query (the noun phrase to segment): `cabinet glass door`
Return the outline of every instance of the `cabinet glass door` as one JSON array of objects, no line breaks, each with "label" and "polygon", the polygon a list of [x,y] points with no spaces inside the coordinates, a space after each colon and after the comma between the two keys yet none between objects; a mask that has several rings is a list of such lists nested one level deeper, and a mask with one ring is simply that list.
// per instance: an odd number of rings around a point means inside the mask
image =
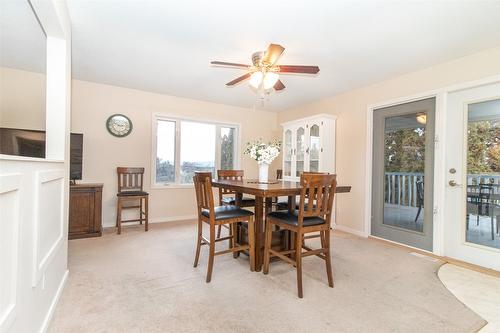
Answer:
[{"label": "cabinet glass door", "polygon": [[292,131],[289,129],[285,131],[284,140],[284,168],[283,172],[284,176],[291,176],[292,156]]},{"label": "cabinet glass door", "polygon": [[308,149],[309,155],[309,171],[314,172],[319,172],[319,158],[320,146],[319,125],[313,125],[310,127],[309,138],[309,145]]},{"label": "cabinet glass door", "polygon": [[305,144],[305,131],[303,127],[299,127],[296,132],[296,177],[300,177],[301,174],[304,170],[304,156],[305,148],[304,150]]}]

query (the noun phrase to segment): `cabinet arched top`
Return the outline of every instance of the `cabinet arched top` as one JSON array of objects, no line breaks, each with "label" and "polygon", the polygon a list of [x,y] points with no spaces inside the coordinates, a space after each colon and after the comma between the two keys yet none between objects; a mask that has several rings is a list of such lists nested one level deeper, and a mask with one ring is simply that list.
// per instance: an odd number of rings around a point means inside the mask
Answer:
[{"label": "cabinet arched top", "polygon": [[326,120],[326,119],[334,121],[337,119],[337,116],[329,114],[317,114],[312,116],[296,119],[279,124],[283,127],[288,127],[296,124],[300,124],[306,122],[312,122]]}]

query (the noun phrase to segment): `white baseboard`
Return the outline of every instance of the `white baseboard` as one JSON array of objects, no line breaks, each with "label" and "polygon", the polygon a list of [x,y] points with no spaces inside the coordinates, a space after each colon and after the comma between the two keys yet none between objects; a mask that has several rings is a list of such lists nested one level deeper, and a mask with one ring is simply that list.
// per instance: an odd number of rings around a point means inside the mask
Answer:
[{"label": "white baseboard", "polygon": [[[165,217],[151,218],[148,223],[154,223],[173,222],[189,220],[196,220],[198,215],[194,214],[192,215],[173,216]],[[103,228],[115,227],[115,222],[107,224],[103,224]],[[133,223],[135,222],[131,222],[126,224],[129,225],[139,224],[139,222]]]},{"label": "white baseboard", "polygon": [[364,232],[359,230],[353,229],[352,228],[341,225],[334,225],[332,229],[337,230],[345,232],[356,235],[361,237],[366,238],[369,236],[364,233]]},{"label": "white baseboard", "polygon": [[149,221],[152,223],[172,222],[188,220],[193,220],[197,219],[197,215],[195,214],[191,214],[193,215],[174,216],[166,217],[154,218]]},{"label": "white baseboard", "polygon": [[69,270],[66,270],[57,290],[53,300],[50,306],[42,325],[39,331],[40,333],[44,333],[47,331],[54,313],[57,305],[62,294],[62,292],[67,281],[69,273]]}]

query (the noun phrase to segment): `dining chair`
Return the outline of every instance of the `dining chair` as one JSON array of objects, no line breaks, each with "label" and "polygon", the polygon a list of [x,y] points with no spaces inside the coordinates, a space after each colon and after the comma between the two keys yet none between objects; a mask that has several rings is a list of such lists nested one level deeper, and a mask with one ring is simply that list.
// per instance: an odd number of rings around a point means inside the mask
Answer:
[{"label": "dining chair", "polygon": [[[268,275],[270,261],[271,257],[277,257],[295,266],[297,271],[297,279],[298,297],[303,298],[302,275],[302,258],[313,255],[317,256],[325,261],[329,286],[333,288],[333,276],[331,264],[330,249],[330,228],[333,203],[336,186],[336,175],[322,174],[303,173],[300,178],[301,188],[302,186],[298,212],[278,211],[272,212],[267,215],[265,233],[265,245],[263,273]],[[288,230],[294,234],[294,250],[276,251],[271,248],[272,225],[278,225],[281,229]],[[320,231],[320,238],[321,248],[313,249],[303,243],[303,236],[310,233]]]},{"label": "dining chair", "polygon": [[479,191],[479,202],[478,213],[476,223],[478,227],[480,223],[480,215],[486,216],[490,216],[491,230],[491,238],[493,241],[495,236],[494,227],[494,220],[493,216],[495,216],[495,208],[499,207],[494,202],[492,198],[494,191],[494,187],[490,184],[480,184]]},{"label": "dining chair", "polygon": [[[236,205],[236,192],[228,189],[221,188],[219,191],[219,206],[228,205]],[[219,180],[243,180],[244,174],[244,170],[217,170],[217,176]],[[242,207],[255,207],[255,198],[243,197],[239,206]],[[218,225],[217,238],[221,236],[222,225]]]},{"label": "dining chair", "polygon": [[[285,200],[280,200],[280,197],[273,197],[272,200],[272,204],[274,209],[277,210],[284,210],[288,209],[288,198],[285,198]],[[277,169],[276,172],[276,180],[282,180],[283,178],[283,170],[281,169]]]},{"label": "dining chair", "polygon": [[416,189],[417,195],[416,199],[418,208],[416,216],[414,220],[414,223],[417,223],[417,221],[421,213],[422,208],[424,203],[424,182],[420,180],[416,182]]},{"label": "dining chair", "polygon": [[[211,281],[214,259],[215,255],[220,255],[228,253],[238,253],[242,251],[248,250],[250,262],[250,270],[255,271],[254,230],[254,213],[234,205],[224,205],[215,207],[211,180],[212,174],[209,172],[195,172],[193,179],[196,194],[198,217],[198,228],[196,254],[195,253],[194,267],[197,267],[201,248],[202,245],[209,245],[209,256],[206,280],[207,283]],[[237,243],[236,238],[236,229],[235,224],[239,222],[247,222],[249,230],[248,244],[244,245]],[[216,237],[216,227],[221,225],[230,225],[230,234],[225,237]],[[215,252],[215,247],[216,243],[228,239],[232,240],[228,249]],[[203,235],[203,223],[209,224],[209,237],[205,238]]]},{"label": "dining chair", "polygon": [[[288,204],[288,200],[281,200],[281,202],[278,198],[276,205],[276,210],[287,210],[289,209]],[[304,171],[305,172],[301,172],[301,176],[303,174],[327,174],[329,173]],[[296,203],[295,208],[297,211],[299,208],[299,203]],[[276,178],[279,179],[281,178]]]},{"label": "dining chair", "polygon": [[[135,222],[139,222],[141,225],[144,221],[145,227],[145,231],[148,231],[148,200],[149,194],[143,190],[143,185],[144,167],[117,167],[118,184],[117,201],[117,213],[116,220],[117,234],[121,234],[121,227],[122,223]],[[122,210],[137,209],[139,210],[139,218],[126,220],[122,220]]]}]

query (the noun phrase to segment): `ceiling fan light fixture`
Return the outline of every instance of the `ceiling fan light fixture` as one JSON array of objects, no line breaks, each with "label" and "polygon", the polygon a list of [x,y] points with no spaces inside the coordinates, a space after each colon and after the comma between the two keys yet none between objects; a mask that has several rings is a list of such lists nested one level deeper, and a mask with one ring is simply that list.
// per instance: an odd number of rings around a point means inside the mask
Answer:
[{"label": "ceiling fan light fixture", "polygon": [[265,51],[259,51],[252,54],[252,65],[220,61],[211,61],[211,64],[221,66],[245,69],[246,73],[225,84],[228,87],[233,86],[249,79],[249,83],[252,89],[257,93],[264,93],[269,94],[271,90],[280,91],[286,88],[281,79],[281,74],[316,74],[320,71],[318,66],[300,65],[286,65],[278,64],[278,61],[282,55],[285,49],[282,45],[270,43]]},{"label": "ceiling fan light fixture", "polygon": [[260,86],[262,82],[264,74],[260,71],[257,71],[251,74],[250,79],[249,83],[253,88],[258,89]]},{"label": "ceiling fan light fixture", "polygon": [[274,72],[267,72],[264,77],[263,80],[263,86],[264,90],[268,90],[274,87],[274,86],[279,79],[279,74]]},{"label": "ceiling fan light fixture", "polygon": [[421,124],[425,125],[427,120],[426,118],[426,114],[424,113],[420,114],[419,113],[416,117],[417,122]]}]

